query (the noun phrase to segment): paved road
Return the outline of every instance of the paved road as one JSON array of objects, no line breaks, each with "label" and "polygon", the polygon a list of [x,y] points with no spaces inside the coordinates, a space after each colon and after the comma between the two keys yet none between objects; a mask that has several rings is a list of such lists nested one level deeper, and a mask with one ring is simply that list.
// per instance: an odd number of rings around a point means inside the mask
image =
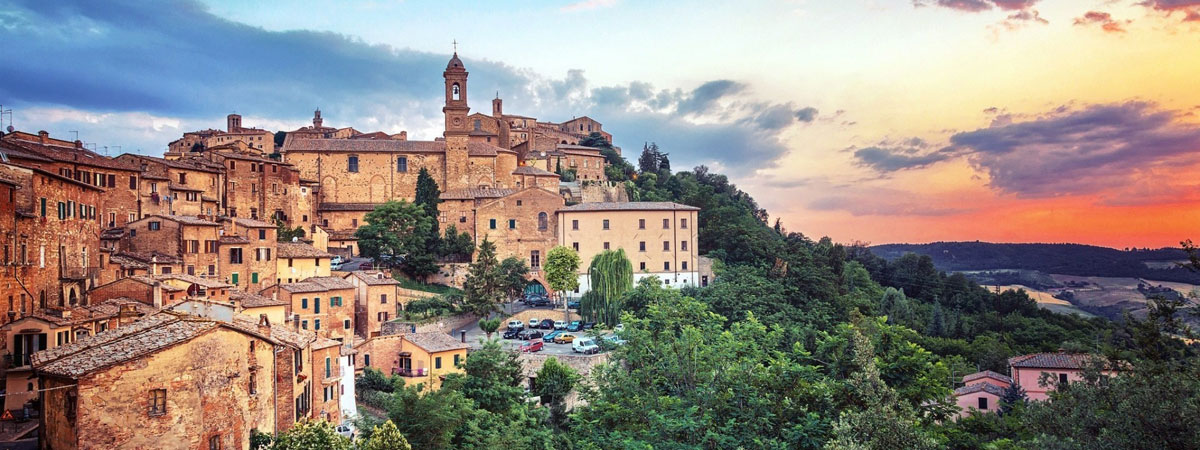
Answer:
[{"label": "paved road", "polygon": [[361,257],[352,257],[341,265],[338,270],[345,271],[368,270],[372,269],[372,262],[370,259]]}]

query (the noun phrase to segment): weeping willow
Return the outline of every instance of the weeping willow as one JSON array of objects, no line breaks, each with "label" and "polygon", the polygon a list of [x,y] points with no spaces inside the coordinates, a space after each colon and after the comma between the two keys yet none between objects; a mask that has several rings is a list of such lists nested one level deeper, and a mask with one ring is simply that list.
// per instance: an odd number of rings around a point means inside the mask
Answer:
[{"label": "weeping willow", "polygon": [[581,298],[580,312],[586,320],[593,321],[611,326],[618,323],[622,306],[622,299],[625,292],[633,287],[633,271],[631,262],[627,258],[622,248],[615,251],[605,251],[597,255],[592,259],[588,271],[590,283],[590,290]]}]

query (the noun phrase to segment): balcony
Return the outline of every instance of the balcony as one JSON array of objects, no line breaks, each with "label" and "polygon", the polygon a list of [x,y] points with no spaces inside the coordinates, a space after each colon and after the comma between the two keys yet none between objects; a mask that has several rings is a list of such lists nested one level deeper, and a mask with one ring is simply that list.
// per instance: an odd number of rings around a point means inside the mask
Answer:
[{"label": "balcony", "polygon": [[405,368],[395,368],[395,366],[392,370],[392,374],[397,376],[406,377],[425,377],[429,375],[428,369],[422,368],[413,369]]},{"label": "balcony", "polygon": [[63,267],[60,278],[64,280],[85,280],[98,274],[100,268],[96,267]]}]

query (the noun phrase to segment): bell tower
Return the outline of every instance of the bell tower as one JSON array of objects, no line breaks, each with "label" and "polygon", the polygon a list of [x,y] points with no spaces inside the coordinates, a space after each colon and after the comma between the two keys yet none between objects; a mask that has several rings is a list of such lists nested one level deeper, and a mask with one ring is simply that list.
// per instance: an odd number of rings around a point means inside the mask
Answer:
[{"label": "bell tower", "polygon": [[468,143],[469,131],[467,120],[469,109],[467,102],[467,83],[468,73],[455,51],[443,74],[445,86],[445,104],[443,111],[445,119],[444,140],[445,146],[444,169],[445,178],[442,188],[448,190],[470,188]]}]

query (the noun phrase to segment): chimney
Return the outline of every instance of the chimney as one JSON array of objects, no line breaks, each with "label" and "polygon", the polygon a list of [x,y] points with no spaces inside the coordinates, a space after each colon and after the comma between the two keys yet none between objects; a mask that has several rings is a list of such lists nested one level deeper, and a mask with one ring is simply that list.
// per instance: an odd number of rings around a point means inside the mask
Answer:
[{"label": "chimney", "polygon": [[162,283],[156,280],[152,285],[152,305],[158,309],[162,309],[163,305],[162,294]]},{"label": "chimney", "polygon": [[49,136],[48,132],[43,130],[38,132],[39,139],[39,143],[44,145],[48,144]]},{"label": "chimney", "polygon": [[460,339],[462,343],[466,343],[465,336],[466,332],[465,330],[461,330],[460,333]]},{"label": "chimney", "polygon": [[118,314],[118,325],[125,325],[134,321],[137,312],[134,304],[130,303],[121,304]]},{"label": "chimney", "polygon": [[258,324],[258,329],[262,334],[270,336],[270,321],[267,314],[260,314]]},{"label": "chimney", "polygon": [[408,139],[407,131],[401,131],[399,134],[399,140],[403,141],[407,141]]},{"label": "chimney", "polygon": [[77,140],[75,141],[74,142],[74,148],[78,150],[83,148],[83,144],[81,140]]}]

